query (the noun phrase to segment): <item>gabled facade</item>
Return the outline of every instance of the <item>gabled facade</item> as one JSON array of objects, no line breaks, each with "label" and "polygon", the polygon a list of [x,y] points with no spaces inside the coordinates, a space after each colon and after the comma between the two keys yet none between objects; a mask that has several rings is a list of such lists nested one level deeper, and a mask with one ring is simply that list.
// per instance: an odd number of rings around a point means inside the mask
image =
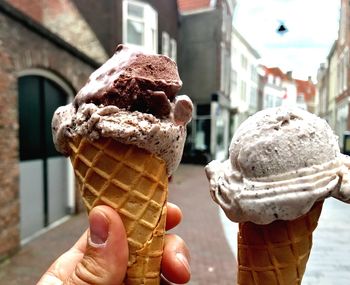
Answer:
[{"label": "gabled facade", "polygon": [[285,80],[286,76],[279,67],[274,67],[270,68],[262,65],[260,76],[262,77],[261,81],[261,85],[260,87],[262,91],[261,95],[262,109],[281,106],[283,102],[287,97],[286,89],[283,85],[283,81]]},{"label": "gabled facade", "polygon": [[289,106],[296,106],[303,109],[307,109],[311,112],[313,112],[316,93],[316,88],[310,77],[306,80],[294,79],[291,71],[284,73],[280,68],[276,67],[269,68],[263,65],[260,73],[261,79],[261,100],[263,109],[272,107],[276,107],[284,105]]},{"label": "gabled facade", "polygon": [[180,74],[183,81],[183,92],[189,95],[194,102],[195,108],[194,118],[189,129],[188,139],[185,150],[185,156],[192,160],[196,159],[190,156],[198,152],[204,155],[210,155],[214,158],[221,159],[226,158],[229,141],[229,129],[231,109],[230,102],[230,78],[231,36],[232,18],[235,6],[235,0],[200,1],[188,0],[178,0],[181,13],[181,26],[180,33],[181,51],[179,55],[179,64]]},{"label": "gabled facade", "polygon": [[163,53],[177,59],[179,14],[176,0],[151,0],[147,1],[127,0],[116,1],[96,0],[9,0],[0,2],[0,98],[3,102],[0,114],[0,190],[0,260],[15,251],[23,243],[31,239],[50,225],[58,223],[76,211],[77,202],[73,175],[68,160],[56,151],[52,143],[51,126],[52,115],[56,108],[71,101],[78,90],[84,85],[92,71],[99,67],[103,61],[113,54],[118,43],[134,44],[159,53]]},{"label": "gabled facade", "polygon": [[301,109],[302,108],[306,109],[310,112],[315,113],[315,105],[316,87],[314,83],[312,81],[310,76],[308,79],[309,80],[305,80],[295,79],[295,82],[297,90],[297,103]]}]

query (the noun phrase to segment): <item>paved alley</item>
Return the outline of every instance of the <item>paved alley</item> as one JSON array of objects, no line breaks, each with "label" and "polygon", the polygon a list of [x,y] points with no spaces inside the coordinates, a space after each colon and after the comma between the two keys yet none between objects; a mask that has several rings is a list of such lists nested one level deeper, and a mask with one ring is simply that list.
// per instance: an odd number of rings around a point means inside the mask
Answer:
[{"label": "paved alley", "polygon": [[[226,240],[220,219],[218,207],[212,202],[209,195],[208,186],[203,167],[190,165],[181,165],[175,175],[170,187],[170,201],[180,206],[184,215],[182,223],[172,231],[179,234],[187,243],[190,249],[192,257],[191,263],[192,279],[188,284],[194,285],[201,284],[218,284],[222,285],[235,284],[235,271],[236,265],[234,257]],[[86,214],[82,213],[73,217],[66,222],[40,236],[27,244],[12,258],[0,265],[0,285],[31,285],[36,283],[42,274],[55,259],[72,245],[87,227]]]},{"label": "paved alley", "polygon": [[[235,224],[231,223],[211,200],[208,189],[208,184],[204,172],[203,167],[191,165],[181,165],[175,175],[170,187],[169,201],[181,206],[184,216],[182,223],[172,231],[183,237],[189,246],[192,257],[191,263],[192,273],[192,279],[188,284],[193,285],[205,284],[236,285],[236,262],[234,256],[236,249],[235,237],[237,228]],[[329,199],[325,202],[318,227],[314,234],[314,244],[303,282],[303,285],[348,285],[350,278],[350,224],[348,220],[350,216],[350,205],[339,202],[334,199]],[[41,275],[55,259],[75,242],[87,226],[85,212],[73,217],[59,226],[41,235],[27,244],[13,257],[0,265],[0,285],[34,285]]]}]

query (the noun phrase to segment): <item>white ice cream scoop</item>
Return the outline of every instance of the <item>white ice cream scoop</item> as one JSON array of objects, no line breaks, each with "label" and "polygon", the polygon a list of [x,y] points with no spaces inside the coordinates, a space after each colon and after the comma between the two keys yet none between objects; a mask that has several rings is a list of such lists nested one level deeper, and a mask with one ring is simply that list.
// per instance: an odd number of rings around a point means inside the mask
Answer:
[{"label": "white ice cream scoop", "polygon": [[340,153],[337,138],[326,121],[302,109],[281,107],[263,110],[248,118],[238,129],[232,139],[229,151],[229,158],[226,162],[213,161],[206,166],[206,171],[210,184],[210,189],[212,197],[223,209],[228,217],[235,222],[244,222],[249,221],[259,224],[267,224],[275,220],[292,220],[308,212],[315,202],[333,196],[345,202],[350,200],[349,173],[350,158]]}]

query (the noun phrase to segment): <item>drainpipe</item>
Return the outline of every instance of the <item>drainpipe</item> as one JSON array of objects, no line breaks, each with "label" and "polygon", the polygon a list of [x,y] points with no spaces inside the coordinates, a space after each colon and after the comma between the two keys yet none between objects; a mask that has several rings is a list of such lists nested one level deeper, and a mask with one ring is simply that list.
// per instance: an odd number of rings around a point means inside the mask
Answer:
[{"label": "drainpipe", "polygon": [[217,122],[216,118],[219,111],[220,106],[219,105],[219,96],[217,93],[213,93],[211,97],[210,115],[211,121],[211,125],[210,129],[211,133],[210,144],[210,152],[212,159],[216,159],[217,145]]}]

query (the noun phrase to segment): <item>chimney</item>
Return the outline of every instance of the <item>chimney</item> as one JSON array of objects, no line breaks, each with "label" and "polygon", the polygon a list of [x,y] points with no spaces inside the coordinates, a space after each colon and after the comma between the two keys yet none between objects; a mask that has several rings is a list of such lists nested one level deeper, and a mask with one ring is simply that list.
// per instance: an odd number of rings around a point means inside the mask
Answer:
[{"label": "chimney", "polygon": [[286,74],[288,79],[291,80],[292,80],[292,71],[287,71],[287,73]]}]

